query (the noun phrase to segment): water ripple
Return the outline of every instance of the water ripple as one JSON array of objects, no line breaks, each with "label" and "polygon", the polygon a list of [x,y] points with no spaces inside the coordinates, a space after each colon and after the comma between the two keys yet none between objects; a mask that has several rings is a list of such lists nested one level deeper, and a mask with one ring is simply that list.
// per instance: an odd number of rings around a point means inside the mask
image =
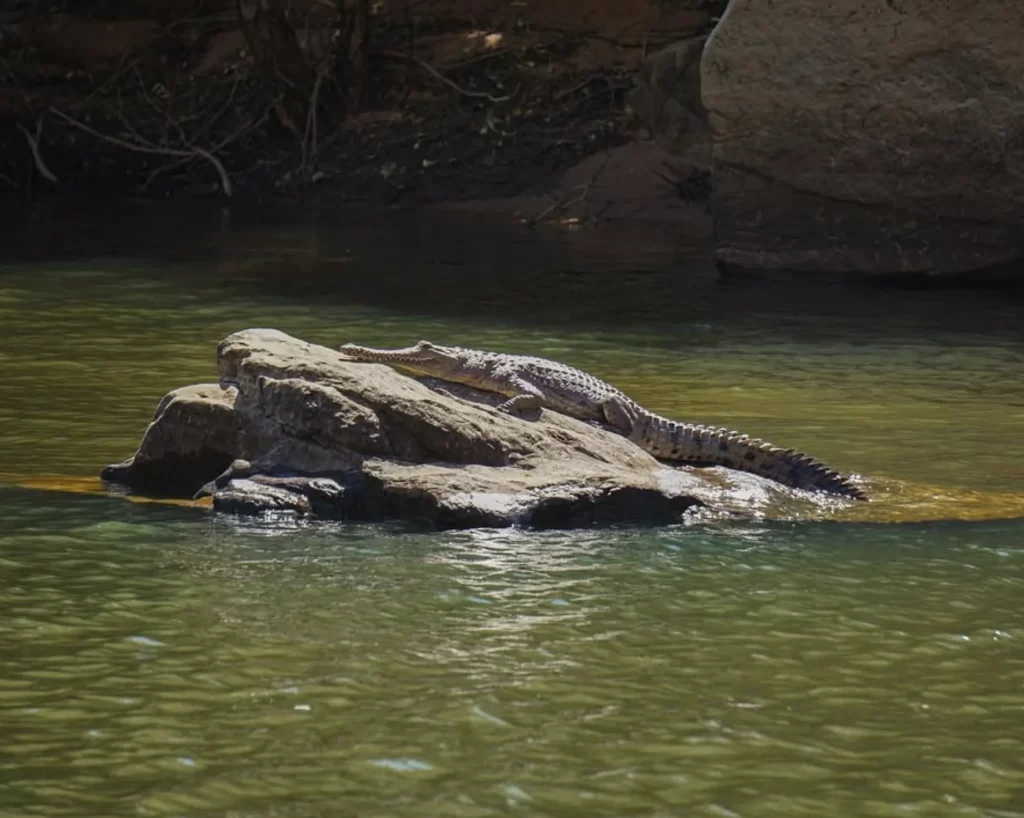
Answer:
[{"label": "water ripple", "polygon": [[28,815],[335,815],[500,815],[512,808],[548,815],[998,815],[1015,816],[1024,786],[1024,662],[1018,644],[1024,625],[1019,600],[1024,571],[1019,524],[884,526],[765,524],[584,535],[461,532],[442,537],[367,531],[347,537],[313,528],[276,537],[176,510],[122,512],[124,505],[92,501],[42,526],[36,494],[1,495],[17,530],[0,539],[4,561],[0,622],[1,809]]}]

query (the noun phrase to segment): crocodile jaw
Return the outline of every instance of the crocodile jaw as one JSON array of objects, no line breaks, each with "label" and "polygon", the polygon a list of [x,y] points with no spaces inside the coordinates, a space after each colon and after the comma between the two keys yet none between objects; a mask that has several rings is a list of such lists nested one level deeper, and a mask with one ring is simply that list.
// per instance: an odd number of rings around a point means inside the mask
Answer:
[{"label": "crocodile jaw", "polygon": [[464,356],[460,355],[458,348],[435,345],[426,341],[420,341],[414,346],[395,349],[379,349],[351,344],[345,344],[339,349],[350,362],[380,363],[398,367],[421,374],[441,377],[460,367],[464,361]]}]

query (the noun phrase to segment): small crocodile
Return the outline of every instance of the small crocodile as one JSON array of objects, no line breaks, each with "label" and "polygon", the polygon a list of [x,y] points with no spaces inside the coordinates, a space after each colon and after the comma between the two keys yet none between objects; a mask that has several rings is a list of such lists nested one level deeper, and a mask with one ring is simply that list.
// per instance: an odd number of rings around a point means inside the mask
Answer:
[{"label": "small crocodile", "polygon": [[401,349],[376,349],[347,343],[340,348],[349,361],[388,364],[410,372],[497,393],[509,398],[496,408],[510,414],[543,407],[586,421],[608,424],[657,459],[699,465],[718,465],[759,475],[798,489],[815,490],[858,499],[867,499],[866,495],[847,477],[802,452],[783,448],[724,428],[672,421],[649,411],[616,388],[584,371],[543,358],[436,345],[422,340],[414,346]]}]

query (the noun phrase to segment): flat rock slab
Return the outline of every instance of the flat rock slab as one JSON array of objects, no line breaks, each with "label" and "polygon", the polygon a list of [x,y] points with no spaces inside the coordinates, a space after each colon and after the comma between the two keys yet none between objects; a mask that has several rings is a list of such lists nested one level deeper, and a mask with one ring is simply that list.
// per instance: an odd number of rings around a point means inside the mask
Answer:
[{"label": "flat rock slab", "polygon": [[368,520],[404,519],[438,529],[512,526],[559,528],[617,524],[662,524],[678,522],[688,510],[702,508],[751,513],[792,492],[760,478],[722,469],[668,468],[614,432],[545,410],[515,418],[494,409],[490,396],[460,387],[456,394],[441,393],[384,365],[350,363],[339,352],[268,329],[252,329],[232,334],[217,347],[219,383],[185,386],[164,396],[134,456],[103,470],[102,478],[139,492],[167,496],[212,495],[215,510],[243,514],[287,513],[329,519]]}]

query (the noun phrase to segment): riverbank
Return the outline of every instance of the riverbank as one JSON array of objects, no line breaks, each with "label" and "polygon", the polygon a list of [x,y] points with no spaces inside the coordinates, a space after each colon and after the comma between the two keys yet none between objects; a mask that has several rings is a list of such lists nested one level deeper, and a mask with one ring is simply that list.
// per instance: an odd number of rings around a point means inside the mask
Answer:
[{"label": "riverbank", "polygon": [[[0,97],[0,187],[8,197],[23,199],[69,195],[103,198],[212,199],[399,207],[448,206],[507,212],[529,223],[541,220],[577,223],[603,218],[706,218],[700,194],[694,207],[678,196],[691,170],[677,167],[653,142],[626,101],[644,57],[666,43],[708,27],[708,11],[661,11],[642,2],[585,14],[571,2],[509,14],[500,4],[482,14],[476,3],[432,3],[413,20],[383,16],[376,20],[369,69],[374,82],[361,109],[330,130],[317,119],[317,104],[298,141],[282,125],[259,82],[238,21],[230,13],[166,22],[139,19],[89,20],[54,14],[10,27],[2,55],[9,82]],[[310,30],[296,32],[306,48],[315,48]]]}]

